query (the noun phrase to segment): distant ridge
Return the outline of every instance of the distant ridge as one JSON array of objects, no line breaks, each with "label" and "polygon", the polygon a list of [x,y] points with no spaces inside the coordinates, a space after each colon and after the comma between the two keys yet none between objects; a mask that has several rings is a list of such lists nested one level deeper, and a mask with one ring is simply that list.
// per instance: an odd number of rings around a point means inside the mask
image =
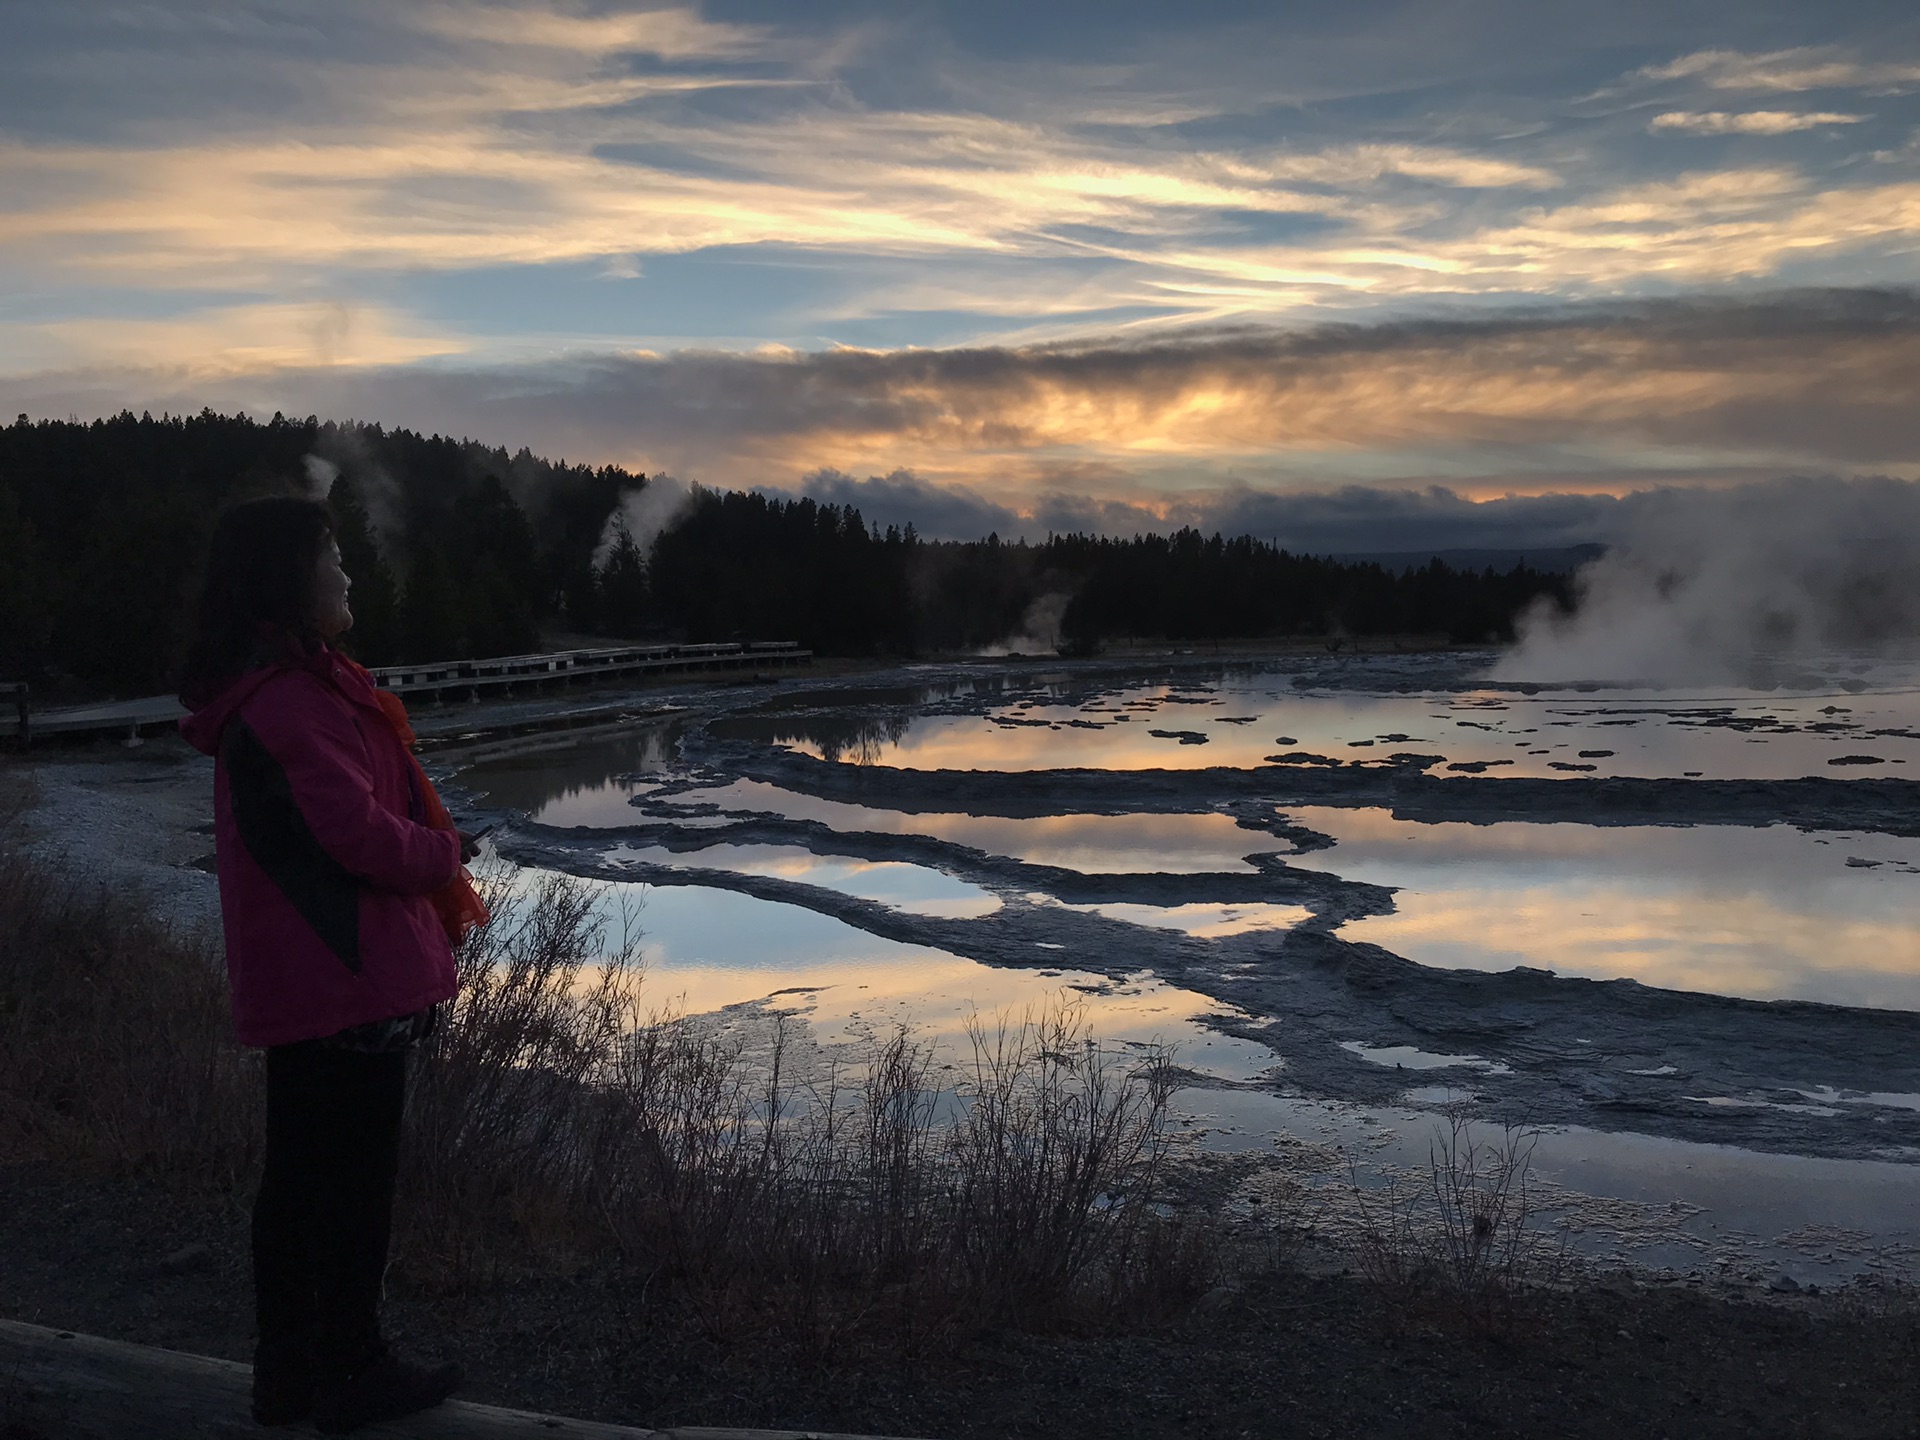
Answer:
[{"label": "distant ridge", "polygon": [[1466,548],[1402,551],[1350,552],[1329,554],[1326,559],[1349,564],[1377,564],[1390,572],[1396,573],[1424,567],[1436,559],[1454,570],[1482,571],[1490,567],[1498,573],[1508,572],[1523,562],[1536,571],[1547,573],[1569,573],[1602,555],[1607,547],[1596,542],[1562,547],[1498,548]]}]

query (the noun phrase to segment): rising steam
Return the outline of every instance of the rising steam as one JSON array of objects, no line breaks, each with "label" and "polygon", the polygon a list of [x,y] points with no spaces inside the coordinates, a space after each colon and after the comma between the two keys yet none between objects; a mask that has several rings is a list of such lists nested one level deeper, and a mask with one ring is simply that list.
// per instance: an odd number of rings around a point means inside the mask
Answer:
[{"label": "rising steam", "polygon": [[1519,641],[1495,668],[1494,678],[1527,681],[1645,681],[1657,684],[1769,684],[1782,663],[1802,662],[1837,652],[1911,653],[1920,637],[1920,484],[1880,478],[1849,481],[1793,479],[1716,492],[1665,491],[1635,498],[1614,546],[1576,576],[1577,610],[1569,617],[1545,601],[1521,618]]},{"label": "rising steam", "polygon": [[1061,644],[1061,627],[1071,595],[1067,593],[1049,592],[1038,597],[1027,607],[1018,631],[973,653],[986,657],[1002,657],[1012,655],[1050,655],[1058,652]]},{"label": "rising steam", "polygon": [[619,505],[608,515],[592,556],[592,565],[596,571],[604,568],[616,542],[619,528],[623,524],[643,557],[647,556],[659,535],[673,528],[686,516],[692,506],[693,490],[688,484],[665,475],[654,475],[642,487],[624,492]]}]

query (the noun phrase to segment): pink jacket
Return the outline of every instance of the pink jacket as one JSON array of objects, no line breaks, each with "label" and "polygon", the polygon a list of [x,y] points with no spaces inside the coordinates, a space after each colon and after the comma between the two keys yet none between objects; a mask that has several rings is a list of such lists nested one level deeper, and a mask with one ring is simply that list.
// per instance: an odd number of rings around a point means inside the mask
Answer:
[{"label": "pink jacket", "polygon": [[458,989],[450,942],[428,896],[449,883],[460,868],[458,836],[426,825],[411,763],[367,682],[323,646],[314,653],[248,671],[216,699],[181,721],[182,733],[198,750],[215,756],[215,839],[235,1031],[242,1044],[263,1047],[330,1035],[355,1025],[406,1015],[451,998]]}]

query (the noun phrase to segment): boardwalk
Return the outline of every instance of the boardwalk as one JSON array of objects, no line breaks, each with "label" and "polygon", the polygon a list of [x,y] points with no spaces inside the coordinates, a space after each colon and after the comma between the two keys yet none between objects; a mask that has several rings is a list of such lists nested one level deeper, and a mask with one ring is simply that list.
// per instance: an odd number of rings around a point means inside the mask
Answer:
[{"label": "boardwalk", "polygon": [[[604,647],[473,660],[435,662],[373,668],[376,683],[412,701],[453,702],[656,675],[744,669],[759,671],[810,663],[813,653],[790,641]],[[0,686],[0,700],[17,713],[17,738],[24,744],[31,738],[80,735],[119,736],[135,742],[143,733],[173,724],[186,713],[175,697],[165,696],[30,712],[25,703],[26,686]]]}]

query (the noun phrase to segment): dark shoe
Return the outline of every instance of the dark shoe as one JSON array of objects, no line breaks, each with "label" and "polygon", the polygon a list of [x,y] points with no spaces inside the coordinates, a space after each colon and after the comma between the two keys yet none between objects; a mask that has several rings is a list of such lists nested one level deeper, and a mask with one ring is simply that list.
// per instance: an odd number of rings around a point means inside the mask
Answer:
[{"label": "dark shoe", "polygon": [[346,1381],[321,1386],[311,1407],[315,1427],[324,1433],[341,1434],[370,1423],[398,1418],[434,1407],[451,1395],[464,1378],[458,1364],[421,1365],[387,1356],[374,1361]]},{"label": "dark shoe", "polygon": [[289,1425],[305,1420],[313,1410],[317,1382],[310,1364],[297,1362],[290,1364],[264,1361],[256,1354],[252,1387],[252,1414],[256,1423],[265,1426]]}]

